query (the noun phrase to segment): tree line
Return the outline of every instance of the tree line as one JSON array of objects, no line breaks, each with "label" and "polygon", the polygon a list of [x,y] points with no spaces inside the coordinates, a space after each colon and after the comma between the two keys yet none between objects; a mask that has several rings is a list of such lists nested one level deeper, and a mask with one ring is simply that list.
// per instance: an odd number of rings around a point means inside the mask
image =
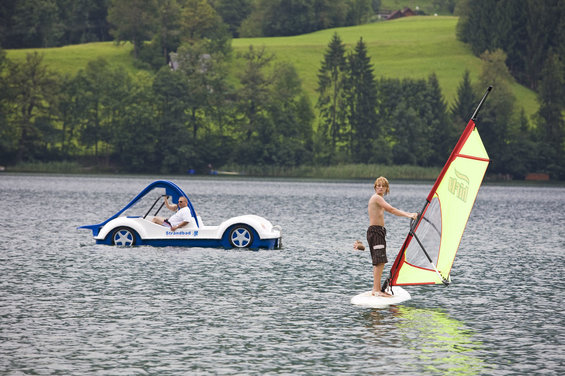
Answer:
[{"label": "tree line", "polygon": [[93,0],[85,1],[63,0],[3,0],[0,6],[0,45],[4,48],[41,48],[91,42],[131,39],[138,48],[144,40],[152,40],[162,48],[175,51],[185,37],[194,37],[194,33],[207,33],[225,30],[231,37],[277,36],[296,35],[328,28],[356,25],[367,22],[380,6],[380,0],[292,0]]},{"label": "tree line", "polygon": [[[528,139],[533,144],[544,145],[532,155],[533,159],[540,161],[538,169],[563,177],[561,166],[564,162],[565,114],[565,2],[561,0],[520,0],[516,1],[504,0],[459,0],[457,12],[460,17],[457,27],[457,34],[459,39],[469,44],[472,50],[477,56],[494,51],[501,51],[505,57],[504,61],[509,73],[520,83],[536,91],[541,108],[533,121],[535,130],[531,130],[526,126],[527,120],[521,119],[523,131],[513,136],[517,138]],[[531,153],[532,147],[524,149],[525,154]]]},{"label": "tree line", "polygon": [[133,76],[120,67],[112,67],[103,59],[92,60],[74,76],[59,76],[47,68],[39,53],[28,54],[26,61],[16,64],[7,59],[5,53],[0,53],[0,125],[0,160],[7,164],[29,161],[81,160],[86,164],[108,165],[127,172],[160,172],[183,173],[190,167],[201,171],[209,164],[220,165],[227,163],[297,165],[311,160],[313,111],[294,67],[285,63],[275,63],[272,56],[262,48],[251,47],[241,56],[246,66],[237,78],[237,86],[228,80],[225,54],[211,47],[212,41],[180,47],[177,53],[178,70],[162,67],[155,75],[145,72]]},{"label": "tree line", "polygon": [[274,166],[325,165],[344,163],[372,163],[441,166],[468,120],[484,89],[492,84],[495,88],[481,114],[479,129],[492,160],[490,173],[510,174],[519,179],[532,171],[547,172],[555,178],[564,178],[563,141],[562,129],[556,129],[546,121],[545,109],[553,101],[540,95],[542,103],[535,128],[516,106],[509,87],[511,76],[505,64],[506,56],[502,50],[482,54],[483,68],[478,82],[471,82],[468,71],[463,75],[453,106],[447,106],[435,73],[424,79],[405,79],[377,78],[363,38],[349,52],[336,32],[328,45],[318,71],[318,101],[311,103],[292,64],[277,62],[265,49],[252,46],[238,57],[245,63],[235,82],[228,76],[227,66],[231,57],[230,46],[207,40],[181,46],[174,57],[178,69],[163,67],[154,75],[144,72],[133,75],[100,59],[92,61],[74,76],[58,76],[47,68],[38,53],[29,54],[24,63],[15,64],[0,53],[0,104],[1,108],[0,157],[3,162],[80,160],[84,163],[107,166],[128,172],[185,173],[189,168],[204,172],[209,164],[220,166],[229,164]]},{"label": "tree line", "polygon": [[[135,55],[151,69],[134,76],[98,58],[74,76],[58,76],[46,67],[40,54],[29,54],[25,62],[15,65],[0,51],[0,157],[4,165],[26,161],[75,160],[111,166],[129,172],[184,172],[188,168],[202,169],[209,165],[241,164],[291,166],[306,164],[383,163],[441,166],[485,87],[496,86],[481,114],[480,130],[493,162],[489,171],[523,178],[527,172],[546,172],[555,178],[564,178],[564,128],[565,78],[563,62],[563,3],[556,0],[529,1],[462,0],[457,4],[460,17],[457,34],[479,54],[484,65],[478,82],[471,83],[468,72],[463,76],[454,105],[448,108],[434,73],[425,80],[377,78],[362,38],[349,52],[336,33],[329,43],[318,73],[318,99],[311,104],[292,64],[275,63],[274,57],[262,48],[253,47],[239,56],[246,68],[236,77],[229,77],[228,66],[234,62],[230,36],[245,33],[268,36],[267,26],[278,29],[271,33],[285,35],[283,24],[293,30],[307,30],[365,21],[364,17],[348,18],[350,14],[366,15],[380,5],[379,1],[292,1],[292,7],[283,7],[284,1],[172,0],[128,0],[77,2],[65,0],[15,0],[2,2],[0,17],[8,22],[0,26],[0,39],[19,47],[110,39],[133,42]],[[532,120],[517,108],[508,85],[513,75],[529,82],[537,89],[540,108]],[[533,14],[544,20],[540,26]]]},{"label": "tree line", "polygon": [[491,84],[495,88],[479,117],[479,130],[492,161],[489,172],[499,174],[507,174],[521,179],[529,172],[547,172],[554,178],[564,179],[563,126],[556,120],[557,114],[546,109],[553,106],[556,100],[553,96],[561,78],[553,76],[554,71],[548,70],[542,87],[549,87],[538,96],[541,106],[535,117],[535,124],[531,124],[523,109],[516,108],[516,101],[509,86],[513,79],[505,63],[506,55],[501,49],[481,54],[482,69],[478,83],[471,82],[469,72],[465,72],[457,91],[457,96],[451,107],[447,105],[440,88],[436,75],[432,74],[427,80],[382,78],[376,79],[362,39],[351,53],[346,53],[344,45],[336,33],[327,48],[319,73],[318,98],[317,106],[320,120],[317,136],[324,140],[315,154],[323,163],[336,163],[348,161],[362,163],[407,164],[425,166],[441,166],[467,123],[484,90]]},{"label": "tree line", "polygon": [[461,16],[457,26],[457,35],[460,40],[469,44],[474,54],[478,56],[484,52],[502,49],[506,54],[506,64],[512,74],[518,82],[536,91],[542,79],[543,69],[549,69],[543,66],[549,64],[555,55],[562,63],[565,59],[565,2],[558,0],[520,0],[516,1],[506,0],[459,0],[457,14]]}]

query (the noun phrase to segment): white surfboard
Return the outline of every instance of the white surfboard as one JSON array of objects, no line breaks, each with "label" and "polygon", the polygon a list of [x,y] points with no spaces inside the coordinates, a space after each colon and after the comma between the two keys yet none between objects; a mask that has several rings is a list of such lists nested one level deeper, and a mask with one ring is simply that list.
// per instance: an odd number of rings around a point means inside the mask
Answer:
[{"label": "white surfboard", "polygon": [[[393,291],[394,295],[391,297],[385,297],[373,296],[370,291],[364,292],[355,296],[351,298],[351,303],[355,305],[374,308],[385,308],[390,305],[400,304],[401,303],[411,299],[410,293],[402,288],[398,286],[394,286]],[[386,290],[390,294],[390,288]]]}]

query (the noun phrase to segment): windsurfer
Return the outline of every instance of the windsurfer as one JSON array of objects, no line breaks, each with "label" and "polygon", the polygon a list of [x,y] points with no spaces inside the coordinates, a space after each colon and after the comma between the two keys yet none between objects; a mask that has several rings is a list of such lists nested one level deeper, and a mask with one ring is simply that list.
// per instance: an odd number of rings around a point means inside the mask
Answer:
[{"label": "windsurfer", "polygon": [[385,201],[384,196],[390,192],[389,183],[387,179],[381,176],[377,178],[374,184],[375,194],[372,195],[368,203],[369,227],[367,231],[367,239],[372,258],[373,270],[373,284],[372,295],[387,297],[391,297],[390,294],[381,291],[381,278],[385,263],[388,261],[386,255],[386,230],[384,226],[384,212],[386,211],[397,216],[417,219],[418,213],[411,213],[403,211],[393,207]]}]

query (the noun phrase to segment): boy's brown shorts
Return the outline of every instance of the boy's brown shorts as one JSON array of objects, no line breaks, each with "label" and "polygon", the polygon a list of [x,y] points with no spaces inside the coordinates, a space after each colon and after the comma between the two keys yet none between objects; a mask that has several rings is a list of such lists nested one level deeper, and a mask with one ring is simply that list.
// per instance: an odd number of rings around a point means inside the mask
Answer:
[{"label": "boy's brown shorts", "polygon": [[382,226],[373,225],[368,228],[367,233],[367,241],[369,245],[370,250],[372,259],[372,264],[375,266],[387,262],[386,249],[386,229]]}]

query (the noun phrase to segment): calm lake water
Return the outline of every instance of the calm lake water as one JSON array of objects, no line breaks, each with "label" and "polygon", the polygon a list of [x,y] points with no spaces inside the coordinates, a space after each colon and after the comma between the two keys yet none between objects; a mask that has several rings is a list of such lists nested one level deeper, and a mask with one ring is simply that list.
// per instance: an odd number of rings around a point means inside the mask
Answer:
[{"label": "calm lake water", "polygon": [[[372,279],[369,253],[351,250],[354,239],[365,240],[367,200],[372,193],[372,181],[348,182],[230,179],[175,177],[169,178],[184,189],[206,224],[215,225],[230,217],[243,214],[258,214],[283,227],[283,250],[248,251],[195,248],[119,248],[95,244],[89,231],[75,229],[80,225],[97,223],[111,216],[151,182],[155,177],[104,177],[1,174],[0,179],[0,242],[0,374],[107,374],[116,375],[147,374],[345,374],[458,375],[565,374],[564,256],[565,244],[565,187],[482,186],[453,267],[451,286],[406,287],[413,299],[402,305],[385,309],[363,308],[349,304],[352,295],[371,289]],[[408,211],[420,210],[432,184],[391,183],[390,204]],[[387,215],[389,267],[408,231],[408,219]]]}]

